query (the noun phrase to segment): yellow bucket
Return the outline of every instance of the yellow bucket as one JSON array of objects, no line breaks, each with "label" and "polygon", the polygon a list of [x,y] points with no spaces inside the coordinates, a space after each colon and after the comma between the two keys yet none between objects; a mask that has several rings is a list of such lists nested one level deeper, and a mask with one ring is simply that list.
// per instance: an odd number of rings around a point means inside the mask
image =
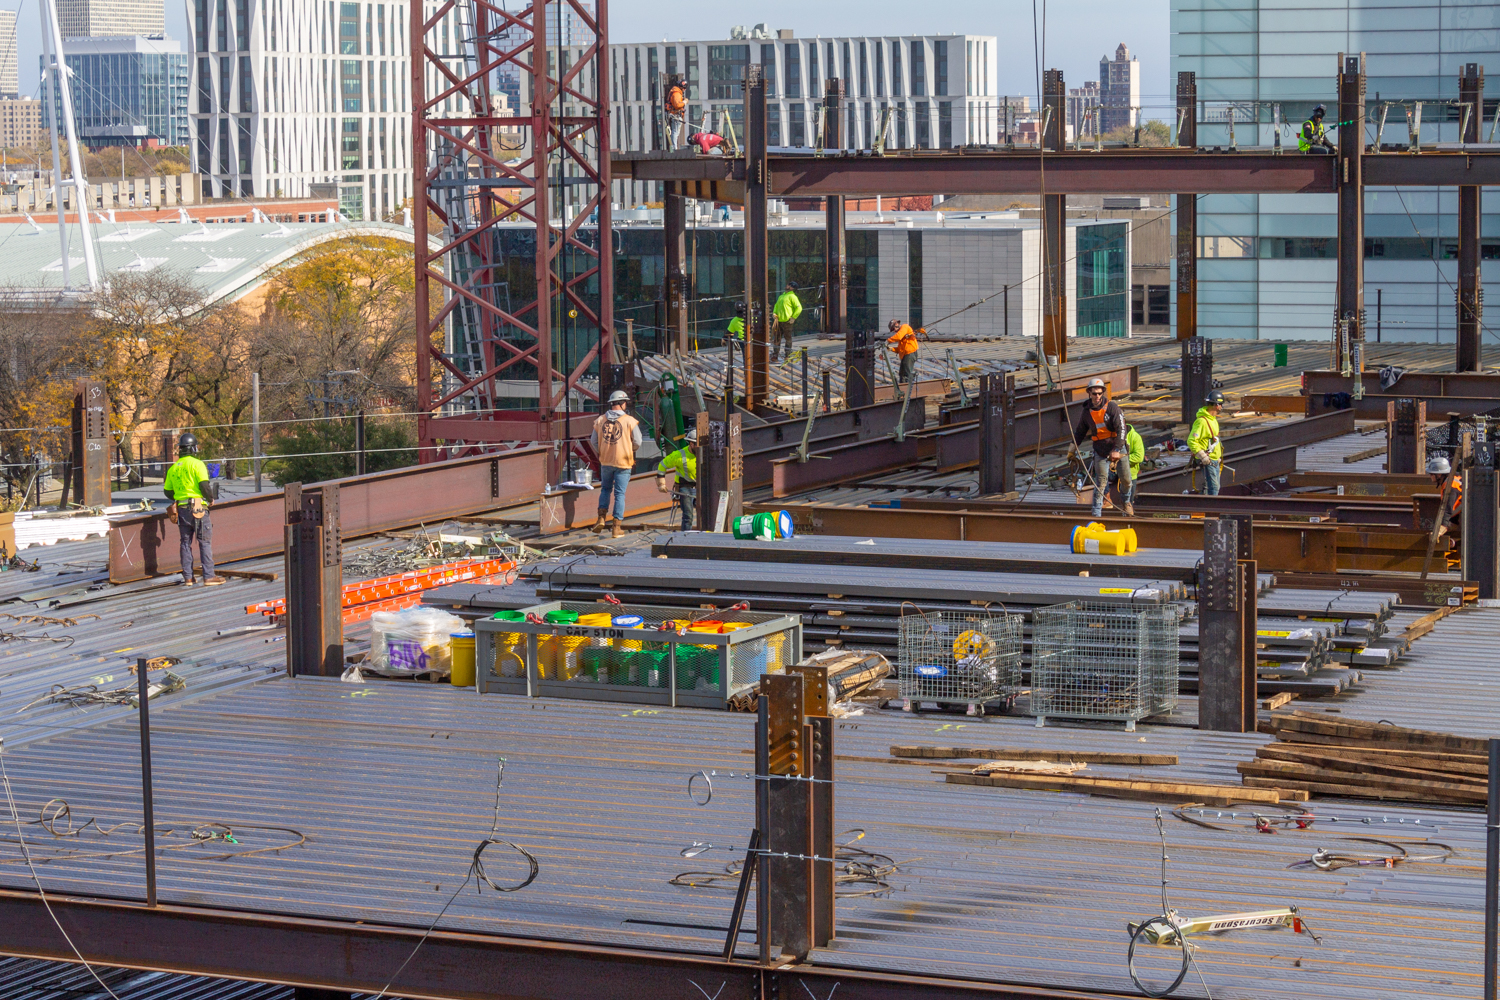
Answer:
[{"label": "yellow bucket", "polygon": [[450,680],[452,685],[460,687],[470,687],[475,685],[476,661],[474,632],[470,631],[450,634],[451,665]]},{"label": "yellow bucket", "polygon": [[582,626],[591,627],[608,627],[612,625],[613,617],[610,613],[592,613],[580,615],[578,619],[578,624]]},{"label": "yellow bucket", "polygon": [[526,676],[525,663],[525,633],[498,633],[496,638],[495,657],[495,674],[500,677],[509,678],[522,678]]}]

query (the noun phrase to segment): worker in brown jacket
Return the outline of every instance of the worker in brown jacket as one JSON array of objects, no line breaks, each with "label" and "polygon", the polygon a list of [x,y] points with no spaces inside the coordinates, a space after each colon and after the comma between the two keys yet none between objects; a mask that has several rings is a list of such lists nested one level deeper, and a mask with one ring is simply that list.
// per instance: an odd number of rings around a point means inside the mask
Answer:
[{"label": "worker in brown jacket", "polygon": [[[599,533],[608,523],[613,538],[622,537],[626,500],[626,492],[634,466],[636,452],[643,440],[639,422],[624,411],[631,398],[626,392],[617,389],[608,397],[609,410],[596,419],[591,439],[600,464],[600,495],[597,519],[591,530]],[[611,495],[613,495],[613,518],[609,517]]]}]

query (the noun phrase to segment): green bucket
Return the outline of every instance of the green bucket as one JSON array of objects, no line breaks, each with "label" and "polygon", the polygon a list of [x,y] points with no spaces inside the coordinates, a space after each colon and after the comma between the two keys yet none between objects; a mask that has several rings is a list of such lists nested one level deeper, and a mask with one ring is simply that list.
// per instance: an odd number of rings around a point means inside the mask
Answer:
[{"label": "green bucket", "polygon": [[731,528],[734,538],[744,540],[774,540],[777,536],[776,515],[769,513],[739,516],[731,521]]},{"label": "green bucket", "polygon": [[524,612],[517,610],[502,610],[493,615],[493,620],[507,621],[512,622],[523,622],[527,619]]}]

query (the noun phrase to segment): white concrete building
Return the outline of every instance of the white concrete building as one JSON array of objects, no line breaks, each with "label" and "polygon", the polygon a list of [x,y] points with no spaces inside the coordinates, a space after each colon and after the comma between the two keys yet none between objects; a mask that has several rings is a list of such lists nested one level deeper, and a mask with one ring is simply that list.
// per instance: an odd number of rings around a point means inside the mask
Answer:
[{"label": "white concrete building", "polygon": [[16,26],[17,11],[0,10],[0,99],[19,99],[18,44]]},{"label": "white concrete building", "polygon": [[[996,36],[950,35],[797,38],[787,29],[774,37],[744,37],[718,40],[615,44],[610,45],[611,136],[615,149],[654,149],[653,124],[661,119],[661,82],[667,75],[682,74],[686,79],[689,121],[700,125],[706,113],[716,129],[725,110],[738,131],[743,128],[743,86],[748,66],[761,65],[768,79],[768,145],[811,148],[819,142],[820,107],[828,78],[845,80],[845,119],[841,124],[841,148],[871,149],[887,121],[886,148],[942,148],[1003,142],[1004,117],[996,90],[998,49]],[[617,199],[628,205],[655,199],[649,184],[617,185]]]},{"label": "white concrete building", "polygon": [[63,38],[141,36],[163,35],[165,31],[164,0],[56,0],[57,14]]}]

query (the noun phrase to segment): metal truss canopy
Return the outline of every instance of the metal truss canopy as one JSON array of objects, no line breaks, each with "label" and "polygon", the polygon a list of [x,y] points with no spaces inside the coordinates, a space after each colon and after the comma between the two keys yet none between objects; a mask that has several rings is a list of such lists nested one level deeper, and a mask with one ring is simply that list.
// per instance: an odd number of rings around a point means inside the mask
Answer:
[{"label": "metal truss canopy", "polygon": [[[416,249],[417,379],[419,412],[419,428],[424,462],[443,456],[429,447],[443,442],[450,454],[461,454],[474,445],[576,439],[578,427],[564,415],[574,393],[593,400],[598,392],[580,383],[601,358],[610,356],[613,290],[611,256],[609,117],[603,82],[607,79],[608,1],[536,0],[517,12],[489,0],[450,0],[426,13],[425,4],[412,5],[413,152]],[[514,298],[509,290],[514,271],[503,256],[497,223],[519,221],[535,226],[534,295]],[[547,45],[547,26],[564,11],[594,37],[573,62]],[[537,382],[535,409],[500,409],[512,395],[496,383]],[[578,329],[599,331],[596,342],[572,358],[556,338],[574,323]],[[450,418],[467,413],[496,420],[497,426],[454,437],[468,427]],[[452,12],[456,26],[456,53],[436,42],[439,24]],[[501,79],[520,80],[522,107],[506,109],[501,94]],[[440,249],[428,250],[428,229],[435,218]],[[586,222],[598,228],[592,243],[579,231]]]}]

